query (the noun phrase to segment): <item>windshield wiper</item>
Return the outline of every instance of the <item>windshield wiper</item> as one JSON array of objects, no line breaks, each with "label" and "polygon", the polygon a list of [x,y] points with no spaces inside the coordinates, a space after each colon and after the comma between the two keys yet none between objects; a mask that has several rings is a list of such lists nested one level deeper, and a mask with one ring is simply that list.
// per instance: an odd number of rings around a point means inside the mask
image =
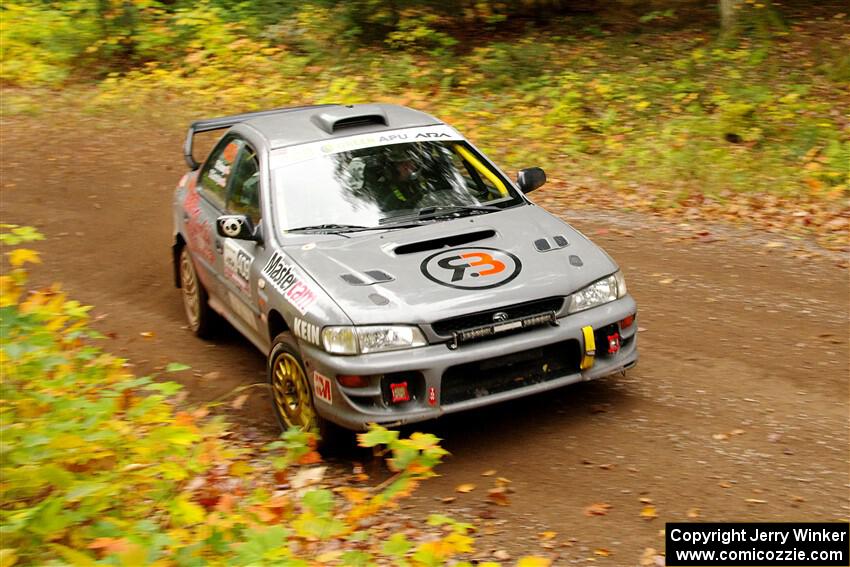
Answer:
[{"label": "windshield wiper", "polygon": [[456,217],[487,213],[502,210],[502,208],[490,205],[454,205],[450,206],[437,206],[425,207],[413,213],[407,213],[383,218],[379,220],[379,224],[406,222],[415,220],[432,219],[447,216],[454,216]]},{"label": "windshield wiper", "polygon": [[384,227],[371,227],[359,225],[337,224],[329,223],[331,224],[324,224],[305,226],[295,228],[287,229],[286,232],[307,232],[311,231],[334,232],[350,232],[366,230],[378,230]]}]

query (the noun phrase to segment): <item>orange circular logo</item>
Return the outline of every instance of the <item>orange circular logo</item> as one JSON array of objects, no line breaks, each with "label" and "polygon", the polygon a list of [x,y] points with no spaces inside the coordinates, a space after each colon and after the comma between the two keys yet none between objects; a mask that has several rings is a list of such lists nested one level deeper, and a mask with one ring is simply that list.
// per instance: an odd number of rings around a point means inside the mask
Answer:
[{"label": "orange circular logo", "polygon": [[494,288],[505,284],[514,279],[521,271],[521,261],[514,255],[500,249],[478,247],[474,248],[461,248],[441,251],[426,258],[421,265],[421,272],[431,281],[451,288],[473,290]]}]

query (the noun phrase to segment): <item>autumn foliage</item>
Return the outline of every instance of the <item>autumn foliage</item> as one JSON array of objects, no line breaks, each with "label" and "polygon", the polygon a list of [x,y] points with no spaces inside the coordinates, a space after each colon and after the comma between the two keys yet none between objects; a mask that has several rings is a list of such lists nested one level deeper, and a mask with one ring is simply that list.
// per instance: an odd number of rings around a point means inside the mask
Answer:
[{"label": "autumn foliage", "polygon": [[652,11],[642,3],[619,1],[603,3],[539,0],[520,2],[409,0],[304,1],[250,0],[245,2],[125,0],[56,2],[18,0],[4,4],[0,80],[17,88],[4,96],[5,112],[39,112],[53,104],[60,114],[83,105],[84,111],[161,113],[168,124],[182,127],[194,119],[258,109],[314,103],[394,102],[425,110],[454,125],[508,170],[537,165],[546,168],[551,181],[545,190],[567,207],[581,205],[691,216],[712,220],[725,219],[815,236],[827,247],[845,248],[850,221],[850,135],[847,120],[850,55],[840,48],[850,36],[850,16],[835,3],[800,3],[796,8],[749,0],[740,3],[738,36],[721,40],[716,5],[706,2],[656,2]]},{"label": "autumn foliage", "polygon": [[[207,408],[183,408],[175,400],[178,384],[130,374],[124,361],[97,348],[98,333],[88,327],[88,307],[68,298],[57,286],[27,292],[26,264],[41,262],[38,253],[18,245],[42,237],[31,228],[3,225],[0,235],[7,261],[0,283],[0,320],[2,379],[0,386],[0,479],[0,523],[2,527],[0,566],[64,564],[79,566],[102,564],[131,566],[260,565],[367,565],[376,563],[417,566],[441,565],[473,551],[472,526],[438,514],[430,517],[427,525],[409,531],[386,520],[388,513],[424,479],[428,478],[446,453],[433,435],[416,433],[402,440],[397,432],[375,427],[360,436],[360,444],[386,456],[391,476],[373,487],[363,474],[333,482],[325,480],[312,435],[291,429],[273,443],[258,447],[241,440],[223,419],[209,417]],[[547,565],[527,558],[526,565]]]}]

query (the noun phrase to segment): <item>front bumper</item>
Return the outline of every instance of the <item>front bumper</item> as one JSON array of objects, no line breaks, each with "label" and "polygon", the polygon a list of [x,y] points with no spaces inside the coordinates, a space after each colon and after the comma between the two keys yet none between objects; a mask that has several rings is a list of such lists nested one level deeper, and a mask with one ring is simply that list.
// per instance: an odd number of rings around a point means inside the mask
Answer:
[{"label": "front bumper", "polygon": [[[362,430],[370,423],[397,425],[433,419],[445,414],[487,405],[610,375],[631,367],[637,362],[637,320],[621,332],[622,346],[617,353],[597,356],[592,367],[582,371],[577,364],[547,375],[544,380],[525,384],[520,381],[518,387],[500,388],[495,392],[482,391],[466,399],[445,402],[442,392],[444,375],[451,369],[462,365],[502,358],[546,347],[551,351],[553,345],[575,345],[584,352],[583,328],[604,329],[637,312],[636,305],[631,295],[614,302],[582,312],[559,318],[557,326],[540,327],[517,334],[464,345],[453,351],[445,344],[436,344],[423,347],[390,352],[353,356],[332,355],[310,344],[302,343],[302,353],[310,376],[317,372],[329,379],[332,390],[329,403],[320,398],[315,398],[316,409],[322,417],[349,429]],[[335,377],[339,375],[377,376],[413,372],[420,374],[424,380],[424,392],[433,392],[435,396],[430,402],[427,393],[400,405],[383,402],[380,383],[374,382],[369,388],[344,388]],[[597,345],[598,351],[604,350],[604,345]]]}]

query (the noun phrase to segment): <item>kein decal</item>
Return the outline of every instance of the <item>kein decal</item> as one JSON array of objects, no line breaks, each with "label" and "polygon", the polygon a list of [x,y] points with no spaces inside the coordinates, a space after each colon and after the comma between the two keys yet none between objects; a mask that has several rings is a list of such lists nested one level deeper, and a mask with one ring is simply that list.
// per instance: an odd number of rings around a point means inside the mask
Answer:
[{"label": "kein decal", "polygon": [[320,330],[319,326],[308,322],[299,318],[294,318],[293,330],[296,336],[306,341],[316,345],[320,344]]},{"label": "kein decal", "polygon": [[332,391],[330,379],[324,376],[318,372],[314,372],[313,376],[314,386],[314,397],[327,403],[332,405]]},{"label": "kein decal", "polygon": [[318,298],[317,294],[296,274],[294,266],[288,263],[283,255],[278,252],[275,252],[263,269],[263,273],[274,287],[282,293],[285,299],[303,315]]},{"label": "kein decal", "polygon": [[492,248],[460,248],[438,252],[425,259],[420,266],[421,272],[430,280],[442,285],[458,289],[475,290],[494,288],[508,283],[520,273],[522,264],[516,256],[508,252]]}]

